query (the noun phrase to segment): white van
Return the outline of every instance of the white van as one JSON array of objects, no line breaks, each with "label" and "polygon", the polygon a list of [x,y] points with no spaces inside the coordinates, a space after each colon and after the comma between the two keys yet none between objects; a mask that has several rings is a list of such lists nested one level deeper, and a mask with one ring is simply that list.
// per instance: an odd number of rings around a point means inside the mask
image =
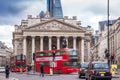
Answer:
[{"label": "white van", "polygon": [[0,72],[5,72],[5,67],[0,67]]}]

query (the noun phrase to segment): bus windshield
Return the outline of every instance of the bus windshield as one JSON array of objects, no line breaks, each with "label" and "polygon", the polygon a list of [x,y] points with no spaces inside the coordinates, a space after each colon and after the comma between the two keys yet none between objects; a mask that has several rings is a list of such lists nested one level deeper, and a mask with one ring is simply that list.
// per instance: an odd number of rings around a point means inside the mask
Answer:
[{"label": "bus windshield", "polygon": [[57,50],[56,53],[56,55],[62,55],[66,53],[68,51],[62,50]]},{"label": "bus windshield", "polygon": [[[18,61],[21,60],[21,55],[17,55],[16,58]],[[25,60],[26,58],[24,54],[22,57],[22,60]]]},{"label": "bus windshield", "polygon": [[52,52],[39,52],[35,55],[38,56],[52,56]]},{"label": "bus windshield", "polygon": [[69,55],[71,56],[75,56],[79,53],[75,50],[73,49],[69,49],[67,50],[58,50],[56,51],[56,55],[70,54]]},{"label": "bus windshield", "polygon": [[68,61],[64,61],[63,63],[63,67],[64,66],[76,67],[78,63],[76,62]]},{"label": "bus windshield", "polygon": [[75,50],[69,50],[70,57],[71,56],[76,56],[78,52]]}]

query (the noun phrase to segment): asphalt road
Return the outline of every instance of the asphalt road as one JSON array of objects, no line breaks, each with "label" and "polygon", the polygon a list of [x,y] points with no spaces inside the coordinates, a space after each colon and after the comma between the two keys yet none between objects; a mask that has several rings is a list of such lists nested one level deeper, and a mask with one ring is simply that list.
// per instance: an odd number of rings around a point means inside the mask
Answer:
[{"label": "asphalt road", "polygon": [[[0,80],[86,80],[84,79],[79,79],[77,74],[63,74],[65,75],[61,74],[55,74],[51,76],[52,75],[46,74],[44,75],[46,76],[42,77],[38,74],[40,73],[35,74],[31,74],[27,75],[29,74],[14,73],[10,73],[10,78],[9,79],[5,79],[5,74],[4,73],[0,73]],[[120,80],[120,78],[116,77],[116,78],[111,79],[113,80]]]}]

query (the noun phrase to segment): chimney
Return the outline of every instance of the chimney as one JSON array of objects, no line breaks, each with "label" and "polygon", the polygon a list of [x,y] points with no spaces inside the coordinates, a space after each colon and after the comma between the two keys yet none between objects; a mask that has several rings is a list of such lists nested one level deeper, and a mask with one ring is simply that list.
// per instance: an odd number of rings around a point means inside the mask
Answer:
[{"label": "chimney", "polygon": [[77,17],[75,16],[73,16],[73,20],[77,20]]},{"label": "chimney", "polygon": [[32,17],[32,15],[28,15],[28,19],[31,19]]}]

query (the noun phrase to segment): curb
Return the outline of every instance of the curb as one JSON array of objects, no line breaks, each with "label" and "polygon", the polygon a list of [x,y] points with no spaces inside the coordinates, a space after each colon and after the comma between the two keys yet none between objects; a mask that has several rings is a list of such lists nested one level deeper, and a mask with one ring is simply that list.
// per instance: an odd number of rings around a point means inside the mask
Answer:
[{"label": "curb", "polygon": [[120,75],[113,75],[112,78],[119,78]]}]

